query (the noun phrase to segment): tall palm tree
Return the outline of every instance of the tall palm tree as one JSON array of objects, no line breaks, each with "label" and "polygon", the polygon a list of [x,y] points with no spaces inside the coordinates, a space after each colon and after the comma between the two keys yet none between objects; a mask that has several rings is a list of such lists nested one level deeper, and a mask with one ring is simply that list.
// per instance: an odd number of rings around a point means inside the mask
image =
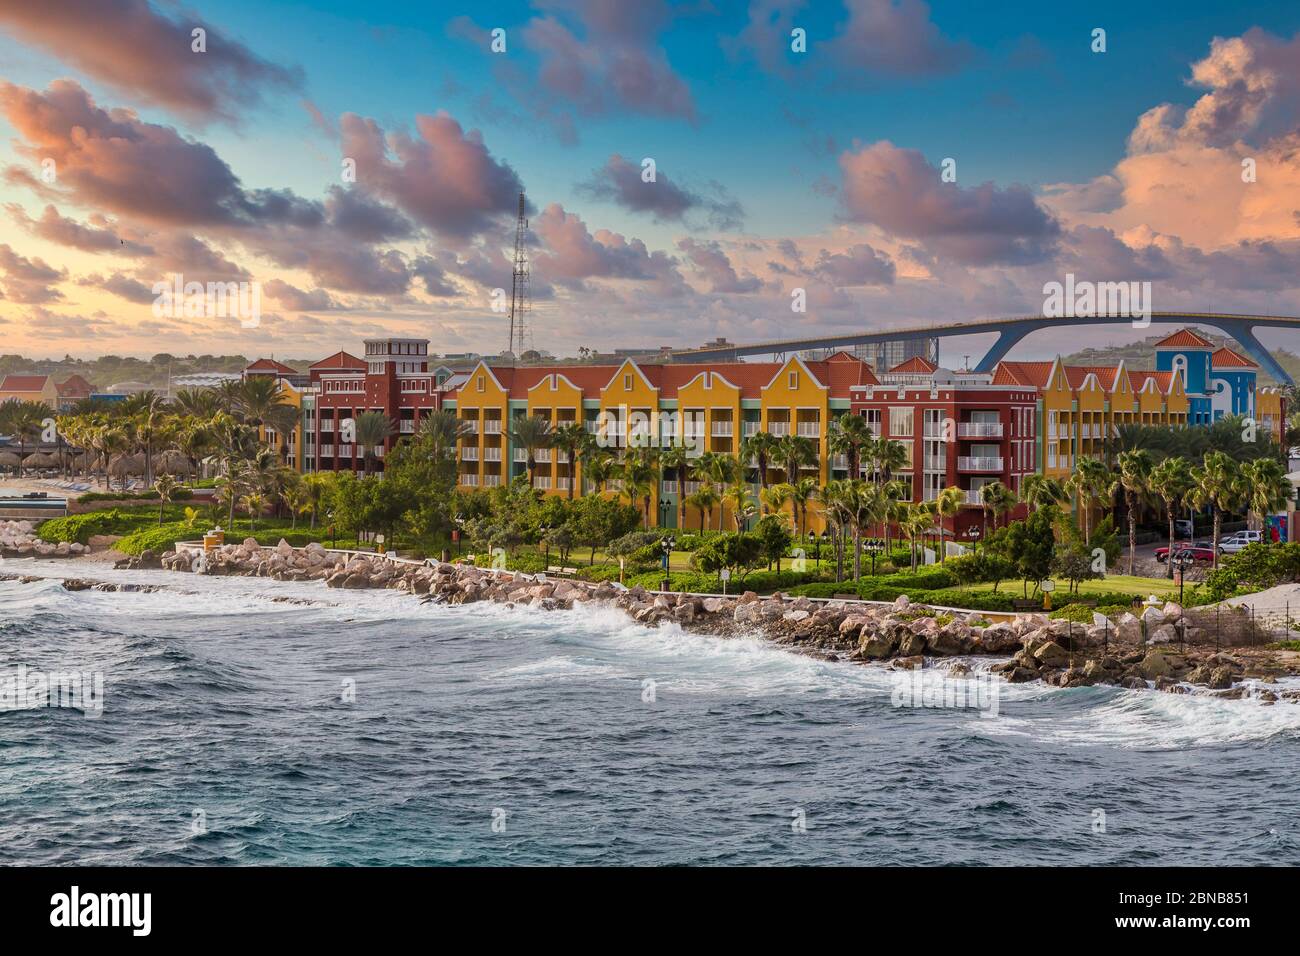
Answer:
[{"label": "tall palm tree", "polygon": [[1041,474],[1030,474],[1023,479],[1021,490],[1021,498],[1030,510],[1034,511],[1041,507],[1058,506],[1068,500],[1069,494],[1059,479]]},{"label": "tall palm tree", "polygon": [[829,453],[837,455],[845,455],[847,459],[849,478],[856,479],[861,477],[860,470],[863,450],[871,447],[874,441],[874,435],[864,416],[846,411],[832,421],[827,440]]},{"label": "tall palm tree", "polygon": [[179,415],[202,419],[210,418],[220,410],[220,402],[216,393],[211,389],[200,388],[196,389],[183,389],[178,391],[172,401],[172,410]]},{"label": "tall palm tree", "polygon": [[983,538],[987,538],[989,518],[1002,497],[1005,486],[997,480],[983,484],[979,489],[981,505],[984,518]]},{"label": "tall palm tree", "polygon": [[529,486],[533,488],[536,464],[536,452],[540,449],[549,447],[553,435],[550,421],[541,417],[517,417],[508,428],[508,436],[512,445],[526,449],[526,461]]},{"label": "tall palm tree", "polygon": [[741,476],[737,478],[723,496],[731,505],[737,532],[745,531],[745,525],[754,512],[752,503],[753,499],[748,486]]},{"label": "tall palm tree", "polygon": [[1146,449],[1137,449],[1118,453],[1117,461],[1118,473],[1108,492],[1113,495],[1120,491],[1125,499],[1128,522],[1129,554],[1127,573],[1133,576],[1136,551],[1136,532],[1137,514],[1140,504],[1150,495],[1153,464],[1151,455]]},{"label": "tall palm tree", "polygon": [[810,501],[815,498],[819,487],[817,480],[811,477],[805,477],[790,485],[789,498],[793,510],[797,510],[801,518],[796,525],[797,533],[801,536],[806,535],[808,528],[808,506]]},{"label": "tall palm tree", "polygon": [[[791,498],[793,487],[788,483],[783,482],[769,487],[760,488],[759,499],[766,513],[778,513]],[[797,522],[793,523],[797,530]]]},{"label": "tall palm tree", "polygon": [[1240,469],[1236,461],[1224,452],[1213,451],[1205,454],[1202,466],[1191,469],[1194,486],[1191,496],[1196,507],[1208,507],[1212,510],[1213,520],[1212,544],[1213,562],[1216,569],[1223,516],[1242,506],[1247,494],[1241,480]]},{"label": "tall palm tree", "polygon": [[160,527],[163,522],[165,504],[170,503],[178,487],[176,480],[169,474],[162,474],[154,484],[154,489],[157,493],[159,498],[159,504],[158,523]]},{"label": "tall palm tree", "polygon": [[677,528],[683,528],[685,507],[684,494],[684,486],[687,470],[692,460],[690,450],[684,445],[676,444],[664,449],[660,457],[660,466],[665,475],[671,471],[676,481],[677,496]]},{"label": "tall palm tree", "polygon": [[1259,530],[1263,530],[1266,516],[1283,508],[1294,492],[1282,465],[1275,458],[1259,458],[1241,465],[1242,479],[1246,489],[1245,503],[1249,514],[1255,518]]},{"label": "tall palm tree", "polygon": [[39,438],[44,419],[53,416],[52,410],[42,403],[11,398],[0,405],[0,431],[6,432],[13,438],[17,438],[19,443],[19,454],[18,477],[22,477],[23,459],[25,455],[26,445],[31,440]]},{"label": "tall palm tree", "polygon": [[870,451],[873,468],[877,483],[888,484],[893,478],[895,472],[910,470],[913,464],[911,454],[906,446],[897,441],[883,438],[872,443]]},{"label": "tall palm tree", "polygon": [[354,433],[356,444],[362,449],[363,455],[364,474],[368,477],[372,474],[377,448],[382,446],[398,431],[395,423],[382,412],[367,411],[354,416]]},{"label": "tall palm tree", "polygon": [[427,443],[429,452],[434,461],[439,462],[454,460],[457,444],[460,439],[473,434],[473,426],[466,421],[457,417],[456,413],[449,409],[438,409],[422,416],[416,435],[417,439]]},{"label": "tall palm tree", "polygon": [[955,540],[956,534],[955,519],[965,501],[965,492],[957,487],[949,487],[940,492],[935,502],[937,516],[939,520],[940,533],[940,562],[945,561],[946,547],[942,539],[943,519],[954,519],[953,531]]},{"label": "tall palm tree", "polygon": [[770,433],[764,431],[760,431],[742,440],[740,448],[741,461],[747,463],[753,458],[758,473],[760,489],[767,488],[769,483],[768,474],[770,464],[779,443],[778,439]]},{"label": "tall palm tree", "polygon": [[658,473],[656,460],[648,448],[636,453],[629,451],[623,461],[621,467],[622,490],[632,505],[642,504],[645,530],[650,529],[650,507],[654,486]]},{"label": "tall palm tree", "polygon": [[607,483],[618,475],[619,466],[617,461],[608,449],[596,449],[585,457],[582,467],[583,479],[592,483],[593,491],[598,494],[604,491]]},{"label": "tall palm tree", "polygon": [[[1187,460],[1179,456],[1172,456],[1165,459],[1153,468],[1150,478],[1151,489],[1163,500],[1167,516],[1170,553],[1172,557],[1175,535],[1175,523],[1178,512],[1184,505],[1188,496],[1195,486]],[[1173,572],[1173,560],[1166,559],[1166,576],[1172,578]]]},{"label": "tall palm tree", "polygon": [[322,473],[312,473],[303,476],[300,488],[299,507],[300,511],[310,514],[310,529],[315,530],[317,519],[328,490],[328,477]]},{"label": "tall palm tree", "polygon": [[711,483],[704,483],[697,491],[684,500],[687,505],[698,510],[700,522],[698,527],[701,531],[705,530],[706,516],[712,513],[713,509],[720,504],[720,496]]},{"label": "tall palm tree", "polygon": [[800,479],[800,468],[817,464],[817,449],[813,441],[806,437],[792,434],[783,436],[779,439],[775,451],[776,459],[784,469],[786,482],[792,484]]},{"label": "tall palm tree", "polygon": [[235,392],[233,413],[247,424],[261,426],[266,423],[272,409],[277,406],[286,403],[286,398],[278,380],[269,376],[257,375],[244,380]]},{"label": "tall palm tree", "polygon": [[594,447],[594,438],[581,422],[572,422],[556,427],[551,438],[551,447],[557,451],[567,455],[569,462],[569,481],[568,496],[571,501],[574,497],[577,480],[577,469],[578,461],[590,447]]},{"label": "tall palm tree", "polygon": [[844,544],[847,530],[849,526],[849,506],[847,501],[849,484],[847,480],[836,479],[819,488],[816,496],[821,502],[828,527],[831,531],[836,558],[836,582],[842,581],[843,577]]},{"label": "tall palm tree", "polygon": [[[740,469],[738,460],[731,455],[717,452],[707,451],[696,458],[693,472],[698,479],[719,489],[726,488],[734,482]],[[719,509],[716,531],[721,529],[722,515],[722,492],[719,490],[717,502]]]},{"label": "tall palm tree", "polygon": [[1083,525],[1083,536],[1085,540],[1090,537],[1092,508],[1112,495],[1113,479],[1110,470],[1102,460],[1091,457],[1085,457],[1078,460],[1066,484],[1077,497]]}]

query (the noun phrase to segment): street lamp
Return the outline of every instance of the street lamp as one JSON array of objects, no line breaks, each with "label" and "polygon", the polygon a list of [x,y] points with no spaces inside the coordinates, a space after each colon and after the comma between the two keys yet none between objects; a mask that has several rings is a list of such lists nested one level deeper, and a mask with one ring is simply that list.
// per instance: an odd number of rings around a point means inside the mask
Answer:
[{"label": "street lamp", "polygon": [[1185,550],[1176,555],[1172,560],[1175,566],[1179,587],[1179,606],[1183,604],[1185,577],[1187,569],[1194,565],[1194,559],[1192,552]]},{"label": "street lamp", "polygon": [[669,570],[670,556],[676,544],[676,538],[671,535],[667,535],[661,540],[660,545],[662,554],[663,585],[662,590],[666,592],[671,589],[670,584]]},{"label": "street lamp", "polygon": [[329,531],[331,539],[331,548],[336,548],[335,527],[333,521],[334,515],[334,511],[331,509],[326,512],[329,525]]},{"label": "street lamp", "polygon": [[659,502],[659,508],[660,518],[659,527],[667,527],[667,518],[670,508],[669,503],[665,500],[661,498]]},{"label": "street lamp", "polygon": [[811,536],[814,545],[815,555],[815,561],[820,565],[820,549],[822,539],[825,535],[824,531],[821,535],[816,531],[812,531]]},{"label": "street lamp", "polygon": [[457,527],[452,530],[452,537],[457,545],[457,556],[461,556],[461,551],[463,535],[463,527],[465,520],[462,515],[457,514],[454,519]]},{"label": "street lamp", "polygon": [[981,532],[979,526],[973,525],[967,529],[966,534],[970,539],[974,553],[978,554],[978,545]]}]

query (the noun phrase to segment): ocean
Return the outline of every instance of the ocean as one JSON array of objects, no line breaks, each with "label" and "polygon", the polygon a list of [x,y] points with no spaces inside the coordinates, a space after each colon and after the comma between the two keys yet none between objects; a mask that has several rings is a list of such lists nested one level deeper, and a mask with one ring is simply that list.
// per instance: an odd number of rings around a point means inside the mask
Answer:
[{"label": "ocean", "polygon": [[[999,685],[996,717],[975,708],[895,707],[898,673],[885,666],[820,661],[756,639],[722,639],[638,625],[612,609],[546,613],[487,604],[439,608],[398,592],[327,590],[322,584],[194,576],[9,560],[0,570],[164,585],[155,593],[66,591],[57,580],[0,583],[0,674],[74,671],[103,676],[102,712],[49,707],[0,711],[0,864],[174,865],[727,865],[1295,864],[1300,862],[1300,705],[1103,688],[1050,689],[1036,685]],[[985,661],[967,678],[927,668],[925,680],[980,680]]]}]

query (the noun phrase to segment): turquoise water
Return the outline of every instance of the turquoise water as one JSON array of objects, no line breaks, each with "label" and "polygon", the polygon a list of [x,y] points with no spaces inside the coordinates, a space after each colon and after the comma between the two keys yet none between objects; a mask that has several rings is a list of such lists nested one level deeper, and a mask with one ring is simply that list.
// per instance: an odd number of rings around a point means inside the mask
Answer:
[{"label": "turquoise water", "polygon": [[440,609],[395,592],[336,592],[318,585],[80,569],[8,560],[2,570],[164,584],[157,593],[66,592],[58,582],[0,582],[0,667],[101,672],[106,685],[102,716],[49,708],[0,713],[0,863],[171,864],[1235,864],[1299,862],[1300,707],[1102,688],[1051,690],[1032,685],[1002,686],[995,719],[970,710],[893,707],[894,673],[882,667],[822,662],[750,639],[724,640],[635,625],[614,611],[538,612],[484,605]]}]

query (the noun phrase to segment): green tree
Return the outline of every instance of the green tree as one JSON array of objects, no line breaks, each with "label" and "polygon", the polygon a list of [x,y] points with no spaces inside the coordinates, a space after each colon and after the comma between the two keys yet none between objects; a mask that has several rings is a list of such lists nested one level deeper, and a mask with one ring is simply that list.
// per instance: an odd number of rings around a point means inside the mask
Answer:
[{"label": "green tree", "polygon": [[1129,555],[1127,573],[1133,576],[1136,551],[1136,534],[1137,512],[1142,502],[1149,496],[1153,463],[1150,453],[1144,449],[1121,452],[1117,459],[1118,473],[1109,490],[1111,497],[1120,491],[1125,497],[1128,525]]},{"label": "green tree", "polygon": [[[1188,496],[1195,486],[1188,461],[1180,456],[1167,457],[1153,468],[1150,477],[1150,486],[1164,503],[1168,525],[1168,539],[1171,551],[1176,538],[1175,525],[1178,512],[1185,506]],[[1174,561],[1166,559],[1166,576],[1172,578],[1174,567]]]},{"label": "green tree", "polygon": [[1190,496],[1196,507],[1210,507],[1213,518],[1212,546],[1213,554],[1213,567],[1218,568],[1218,554],[1223,516],[1244,505],[1247,493],[1242,483],[1240,469],[1237,462],[1224,452],[1214,451],[1205,454],[1202,467],[1191,469],[1194,486]]},{"label": "green tree", "polygon": [[553,436],[551,426],[547,419],[540,417],[516,417],[508,428],[509,441],[513,446],[525,449],[528,481],[530,487],[534,485],[536,458],[536,452],[540,449],[549,447]]},{"label": "green tree", "polygon": [[777,573],[781,572],[781,560],[790,550],[793,540],[790,530],[783,518],[775,514],[769,514],[760,519],[756,525],[753,534],[760,544],[762,554],[766,559],[770,568],[774,561]]},{"label": "green tree", "polygon": [[367,411],[354,416],[354,435],[357,446],[362,449],[365,476],[370,476],[376,459],[376,449],[382,447],[397,431],[393,422],[383,412]]}]

